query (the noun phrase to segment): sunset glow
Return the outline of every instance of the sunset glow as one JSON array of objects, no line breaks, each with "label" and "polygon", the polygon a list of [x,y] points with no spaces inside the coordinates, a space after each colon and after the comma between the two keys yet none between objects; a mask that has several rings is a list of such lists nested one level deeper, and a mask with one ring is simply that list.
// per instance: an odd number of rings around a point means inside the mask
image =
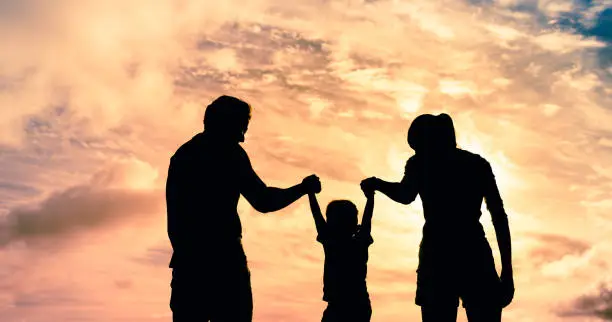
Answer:
[{"label": "sunset glow", "polygon": [[[204,107],[222,93],[239,97],[253,105],[253,115],[244,147],[258,173],[269,186],[289,187],[315,172],[322,180],[321,206],[335,199],[351,199],[362,209],[365,202],[358,183],[369,175],[399,182],[407,159],[413,154],[405,139],[409,124],[419,113],[449,113],[454,119],[459,147],[484,156],[492,165],[509,217],[513,241],[516,299],[504,312],[504,322],[612,321],[612,123],[612,2],[608,0],[221,0],[106,0],[0,0],[0,264],[0,322],[98,321],[170,321],[170,248],[166,233],[164,190],[169,158],[180,145],[201,130]],[[254,321],[320,322],[322,310],[323,251],[319,243],[306,198],[276,213],[260,214],[242,199],[239,208],[254,292]],[[414,305],[417,260],[423,217],[419,199],[409,206],[398,205],[382,195],[376,195],[368,275],[374,322],[420,321],[420,309]],[[499,255],[490,217],[484,206],[482,220],[499,266]]]}]

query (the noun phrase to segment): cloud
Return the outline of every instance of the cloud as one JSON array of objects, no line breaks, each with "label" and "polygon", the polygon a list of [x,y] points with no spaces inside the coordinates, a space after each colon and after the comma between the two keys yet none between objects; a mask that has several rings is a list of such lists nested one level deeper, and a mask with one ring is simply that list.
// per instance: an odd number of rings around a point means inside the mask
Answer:
[{"label": "cloud", "polygon": [[535,265],[559,260],[568,255],[577,255],[579,256],[590,249],[592,245],[582,240],[572,238],[562,235],[539,233],[522,233],[521,236],[535,239],[538,245],[531,250],[529,257]]},{"label": "cloud", "polygon": [[151,247],[147,249],[144,255],[134,258],[134,260],[140,263],[147,265],[159,266],[168,267],[172,253],[172,248],[166,242],[163,246],[159,246]]},{"label": "cloud", "polygon": [[607,46],[603,43],[594,39],[584,39],[583,36],[557,32],[553,32],[537,36],[533,40],[536,44],[547,50],[560,54],[565,54],[576,50],[590,48],[603,48]]},{"label": "cloud", "polygon": [[612,287],[606,283],[602,283],[597,290],[594,291],[580,297],[574,302],[573,307],[559,313],[560,316],[580,316],[595,317],[607,321],[612,321]]},{"label": "cloud", "polygon": [[139,160],[119,161],[94,174],[89,182],[60,191],[55,192],[34,207],[21,207],[11,210],[5,218],[2,225],[3,243],[24,239],[28,240],[40,237],[51,237],[93,227],[137,215],[149,216],[162,210],[163,200],[163,194],[152,186],[152,181],[157,175],[156,170]]}]

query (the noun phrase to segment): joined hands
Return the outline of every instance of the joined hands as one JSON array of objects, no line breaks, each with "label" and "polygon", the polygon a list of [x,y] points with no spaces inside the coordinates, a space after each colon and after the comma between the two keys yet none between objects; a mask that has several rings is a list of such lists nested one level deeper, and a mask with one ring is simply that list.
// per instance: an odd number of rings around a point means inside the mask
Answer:
[{"label": "joined hands", "polygon": [[372,177],[362,180],[360,185],[363,192],[367,198],[370,198],[374,196],[374,194],[377,189],[377,184],[379,179],[375,177]]},{"label": "joined hands", "polygon": [[302,186],[304,187],[306,194],[310,194],[313,193],[315,194],[321,192],[321,184],[320,179],[314,174],[307,177],[302,180]]}]

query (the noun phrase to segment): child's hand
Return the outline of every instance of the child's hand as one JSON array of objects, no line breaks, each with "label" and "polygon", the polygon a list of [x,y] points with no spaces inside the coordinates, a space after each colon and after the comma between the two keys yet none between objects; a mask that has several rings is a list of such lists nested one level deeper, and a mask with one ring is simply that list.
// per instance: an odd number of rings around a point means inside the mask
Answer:
[{"label": "child's hand", "polygon": [[367,197],[373,197],[374,193],[376,189],[376,181],[379,180],[375,177],[371,177],[363,180],[360,185],[362,190],[366,196]]},{"label": "child's hand", "polygon": [[369,199],[374,198],[375,192],[375,190],[371,189],[373,190],[364,190],[362,189],[363,192],[366,198]]},{"label": "child's hand", "polygon": [[303,179],[302,184],[305,188],[307,194],[313,193],[317,193],[321,192],[321,185],[320,180],[317,176],[313,174]]}]

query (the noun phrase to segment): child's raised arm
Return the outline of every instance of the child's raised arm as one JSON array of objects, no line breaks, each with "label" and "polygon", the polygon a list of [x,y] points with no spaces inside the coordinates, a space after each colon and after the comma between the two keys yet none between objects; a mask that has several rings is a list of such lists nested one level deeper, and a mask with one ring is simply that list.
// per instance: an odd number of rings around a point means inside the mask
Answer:
[{"label": "child's raised arm", "polygon": [[309,193],[308,196],[311,210],[315,223],[318,235],[319,234],[321,234],[325,232],[326,222],[323,216],[318,202],[315,194],[313,193]]},{"label": "child's raised arm", "polygon": [[371,222],[373,214],[374,202],[374,192],[373,190],[371,191],[364,191],[364,192],[366,196],[367,200],[364,211],[361,226],[361,232],[367,235],[370,235],[371,231]]}]

